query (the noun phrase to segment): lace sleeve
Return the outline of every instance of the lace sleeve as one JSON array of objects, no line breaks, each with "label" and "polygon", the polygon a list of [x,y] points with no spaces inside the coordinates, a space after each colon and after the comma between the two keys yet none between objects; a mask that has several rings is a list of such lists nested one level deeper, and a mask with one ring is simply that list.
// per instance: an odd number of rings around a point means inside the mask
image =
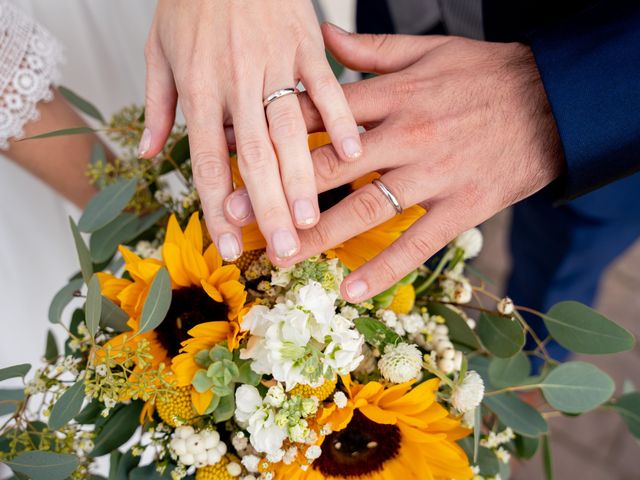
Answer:
[{"label": "lace sleeve", "polygon": [[38,118],[37,104],[41,101],[50,101],[54,97],[50,86],[59,79],[58,65],[62,62],[62,50],[60,45],[50,33],[23,12],[4,0],[0,0],[0,149],[7,149],[9,138],[19,138],[24,135],[23,128],[27,122]]}]

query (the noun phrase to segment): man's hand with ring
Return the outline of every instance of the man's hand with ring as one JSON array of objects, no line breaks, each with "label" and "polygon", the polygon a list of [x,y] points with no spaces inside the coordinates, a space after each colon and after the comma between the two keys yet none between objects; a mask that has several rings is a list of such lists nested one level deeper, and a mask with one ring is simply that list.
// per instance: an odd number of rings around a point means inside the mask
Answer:
[{"label": "man's hand with ring", "polygon": [[[561,173],[564,164],[557,130],[530,48],[518,43],[502,44],[476,41],[453,37],[374,36],[349,34],[326,24],[323,30],[328,47],[341,62],[355,70],[380,73],[377,77],[344,86],[347,98],[357,121],[368,128],[363,138],[365,154],[355,162],[344,163],[333,146],[328,145],[312,151],[318,191],[325,191],[351,181],[371,171],[384,173],[380,179],[403,209],[420,203],[428,212],[386,250],[347,277],[342,287],[343,296],[353,302],[362,301],[384,290],[429,258],[460,233],[480,223],[497,212],[543,188]],[[392,201],[373,183],[358,190],[324,213],[316,226],[301,233],[301,253],[290,259],[289,264],[319,253],[387,220],[397,213]],[[309,131],[324,129],[321,117],[308,98],[300,97]]]},{"label": "man's hand with ring", "polygon": [[[310,0],[262,0],[258,2],[241,2],[234,0],[160,0],[146,47],[147,77],[146,128],[140,143],[139,156],[151,157],[160,151],[173,125],[176,104],[178,100],[187,122],[195,183],[201,199],[208,228],[223,258],[233,261],[242,253],[241,229],[225,218],[223,202],[233,190],[227,144],[234,144],[237,149],[240,172],[246,185],[246,201],[250,198],[260,228],[268,243],[271,259],[277,264],[299,252],[300,246],[297,229],[311,228],[318,222],[319,213],[312,161],[307,147],[305,121],[296,95],[280,95],[265,106],[263,102],[274,92],[294,88],[301,80],[321,116],[341,160],[356,159],[362,151],[358,130],[343,93],[326,59],[322,35]],[[251,211],[236,210],[236,221],[242,221]],[[233,138],[226,138],[224,126],[233,124],[233,129],[226,128]]]}]

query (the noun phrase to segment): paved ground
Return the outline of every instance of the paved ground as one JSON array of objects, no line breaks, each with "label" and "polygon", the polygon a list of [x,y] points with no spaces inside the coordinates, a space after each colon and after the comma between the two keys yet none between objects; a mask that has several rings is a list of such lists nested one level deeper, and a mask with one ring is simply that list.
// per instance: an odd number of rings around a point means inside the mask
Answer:
[{"label": "paved ground", "polygon": [[[588,480],[640,480],[640,443],[636,442],[616,415],[608,412],[594,412],[575,419],[558,418],[551,420],[551,440],[555,454],[554,459],[555,478],[559,480],[573,479]],[[637,243],[611,266],[605,275],[596,308],[630,330],[640,339],[640,243]],[[501,291],[510,262],[506,242],[506,232],[509,222],[509,212],[503,212],[487,222],[483,227],[485,235],[485,248],[475,266],[497,282],[496,293]],[[636,386],[640,386],[640,349],[637,345],[631,352],[608,357],[584,357],[612,375],[619,386],[626,380],[631,380]],[[543,478],[540,459],[535,458],[526,465],[515,466],[512,478],[516,480],[538,480]]]}]

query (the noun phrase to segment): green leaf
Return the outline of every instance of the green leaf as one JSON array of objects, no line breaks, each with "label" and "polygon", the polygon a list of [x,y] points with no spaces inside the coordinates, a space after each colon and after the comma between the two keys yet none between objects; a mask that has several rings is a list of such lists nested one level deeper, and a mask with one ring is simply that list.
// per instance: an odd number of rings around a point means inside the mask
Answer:
[{"label": "green leaf", "polygon": [[18,406],[24,397],[24,389],[0,389],[0,417],[6,415],[11,414],[15,412]]},{"label": "green leaf", "polygon": [[129,405],[113,410],[112,414],[109,416],[94,440],[94,448],[90,455],[92,457],[99,457],[109,453],[121,446],[135,433],[139,426],[139,417],[143,407],[143,402],[139,401],[135,401]]},{"label": "green leaf", "polygon": [[543,455],[543,466],[546,480],[553,480],[554,477],[550,444],[548,435],[544,435],[542,439]]},{"label": "green leaf", "polygon": [[480,344],[474,332],[469,326],[464,318],[450,308],[444,305],[436,303],[428,303],[427,308],[431,315],[439,315],[443,317],[449,330],[449,337],[453,344],[465,347],[471,350],[479,350]]},{"label": "green leaf", "polygon": [[155,464],[151,464],[141,467],[139,467],[132,469],[129,475],[129,480],[171,480],[171,472],[173,469],[170,465],[165,469],[164,473],[159,473]]},{"label": "green leaf", "polygon": [[58,86],[58,90],[66,99],[70,103],[75,107],[84,113],[97,120],[104,124],[105,120],[104,118],[97,108],[88,101],[69,89],[63,86]]},{"label": "green leaf", "polygon": [[2,381],[13,378],[22,377],[24,378],[31,368],[31,364],[25,363],[27,364],[20,364],[0,369],[0,381]]},{"label": "green leaf", "polygon": [[101,302],[102,303],[101,312],[100,325],[104,328],[110,328],[119,333],[131,330],[130,329],[127,324],[129,317],[124,311],[110,300],[103,296],[102,295]]},{"label": "green leaf", "polygon": [[534,456],[538,449],[540,442],[539,438],[522,436],[523,435],[518,435],[515,439],[515,445],[517,454],[519,458],[528,459],[532,458]]},{"label": "green leaf", "polygon": [[529,376],[531,369],[530,361],[524,352],[519,352],[512,357],[504,359],[496,357],[491,360],[488,372],[491,383],[497,388],[502,388],[522,384]]},{"label": "green leaf", "polygon": [[134,456],[130,450],[120,456],[119,460],[116,468],[112,475],[109,475],[109,480],[129,480],[131,471],[138,466],[141,460],[141,456]]},{"label": "green leaf", "polygon": [[4,461],[14,472],[26,475],[33,480],[63,480],[71,475],[78,465],[78,460],[74,455],[57,453],[46,451],[31,451],[20,454],[11,460]]},{"label": "green leaf", "polygon": [[122,212],[136,192],[138,181],[137,177],[129,179],[123,179],[105,188],[92,198],[86,207],[78,223],[79,230],[89,233],[94,232],[108,224],[112,221]]},{"label": "green leaf", "polygon": [[88,330],[92,338],[95,338],[95,336],[98,331],[100,325],[102,302],[102,298],[99,279],[96,275],[93,275],[90,280],[88,286],[87,298],[85,306],[85,317]]},{"label": "green leaf", "polygon": [[157,273],[149,289],[149,292],[144,304],[140,322],[140,326],[139,333],[141,334],[154,329],[164,320],[170,307],[172,295],[170,276],[166,268],[162,267]]},{"label": "green leaf", "polygon": [[209,390],[213,387],[213,380],[207,376],[207,373],[203,370],[198,370],[195,374],[192,380],[192,385],[198,393],[203,393]]},{"label": "green leaf", "polygon": [[106,163],[106,153],[104,148],[101,143],[95,143],[92,145],[91,158],[91,164],[95,166],[99,163],[103,165]]},{"label": "green leaf", "polygon": [[159,221],[168,214],[168,209],[162,207],[154,211],[139,219],[139,221],[136,232],[132,238],[136,238],[144,233],[152,227]]},{"label": "green leaf", "polygon": [[110,259],[116,252],[119,245],[131,240],[136,237],[139,221],[138,217],[133,214],[125,212],[103,227],[94,232],[91,236],[90,241],[90,250],[92,258],[94,262],[104,262]]},{"label": "green leaf", "polygon": [[386,344],[396,344],[401,341],[400,336],[376,319],[369,317],[360,317],[354,321],[357,330],[362,334],[368,343],[382,350]]},{"label": "green leaf", "polygon": [[74,418],[77,423],[84,424],[93,424],[99,416],[104,407],[98,400],[94,399],[84,407]]},{"label": "green leaf", "polygon": [[236,383],[246,384],[250,385],[257,386],[262,378],[262,375],[256,373],[252,370],[250,361],[242,361],[238,364],[239,366],[239,373],[236,379]]},{"label": "green leaf", "polygon": [[48,138],[60,136],[74,135],[83,134],[88,134],[96,132],[98,130],[88,127],[83,126],[81,127],[76,127],[68,128],[52,131],[45,133],[25,138],[19,141],[24,141],[28,140]]},{"label": "green leaf", "polygon": [[506,358],[513,356],[521,350],[525,342],[525,337],[523,329],[518,321],[508,318],[495,316],[482,312],[478,321],[477,332],[484,347],[491,353],[497,357]]},{"label": "green leaf", "polygon": [[621,417],[627,426],[631,434],[638,439],[640,439],[640,392],[630,392],[619,397],[615,403],[610,404],[610,407],[614,409]]},{"label": "green leaf", "polygon": [[459,442],[463,449],[473,465],[477,465],[480,469],[480,474],[484,477],[495,476],[499,471],[499,463],[495,454],[489,449],[485,447],[479,447],[477,458],[473,461],[473,448],[474,450],[473,441],[468,437]]},{"label": "green leaf", "polygon": [[540,387],[548,403],[554,408],[563,412],[576,414],[585,412],[593,409],[607,401],[612,395],[614,391],[614,382],[608,375],[593,365],[585,362],[567,362],[552,370],[542,382]]},{"label": "green leaf", "polygon": [[64,426],[76,416],[80,413],[85,396],[85,389],[84,380],[81,379],[63,393],[53,406],[49,420],[49,427],[53,430],[57,430]]},{"label": "green leaf", "polygon": [[83,283],[82,279],[77,279],[72,281],[57,292],[54,297],[49,307],[48,316],[50,322],[55,324],[62,322],[62,315],[66,307],[75,297],[75,293],[81,289]]},{"label": "green leaf", "polygon": [[46,345],[45,352],[45,360],[49,362],[55,361],[59,357],[59,352],[55,336],[51,330],[48,330],[47,335]]},{"label": "green leaf", "polygon": [[501,422],[519,434],[530,437],[536,437],[548,431],[547,423],[537,410],[528,404],[522,401],[515,395],[511,393],[506,393],[493,396],[486,396],[483,400],[483,404],[497,415]]},{"label": "green leaf", "polygon": [[235,400],[233,392],[232,394],[222,397],[217,407],[213,412],[214,422],[219,423],[224,422],[232,418],[235,410]]},{"label": "green leaf", "polygon": [[544,322],[552,337],[564,347],[576,353],[591,354],[607,354],[627,351],[633,348],[635,340],[632,334],[628,331],[587,306],[575,301],[566,301],[555,304],[543,318]]},{"label": "green leaf", "polygon": [[80,265],[83,279],[85,283],[88,283],[93,273],[93,265],[89,251],[80,233],[76,224],[73,219],[69,216],[70,225],[72,232]]}]

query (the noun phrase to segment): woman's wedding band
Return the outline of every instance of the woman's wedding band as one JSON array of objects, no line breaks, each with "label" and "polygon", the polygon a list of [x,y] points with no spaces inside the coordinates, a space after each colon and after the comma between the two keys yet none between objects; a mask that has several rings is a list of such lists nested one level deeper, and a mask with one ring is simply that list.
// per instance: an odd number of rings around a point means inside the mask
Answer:
[{"label": "woman's wedding band", "polygon": [[290,95],[294,94],[295,95],[300,92],[295,88],[286,88],[284,89],[280,89],[274,92],[269,95],[264,99],[263,103],[264,109],[270,104],[280,98]]},{"label": "woman's wedding band", "polygon": [[378,179],[374,179],[372,183],[381,191],[390,202],[395,209],[398,214],[400,214],[404,211],[398,200],[382,181]]}]

